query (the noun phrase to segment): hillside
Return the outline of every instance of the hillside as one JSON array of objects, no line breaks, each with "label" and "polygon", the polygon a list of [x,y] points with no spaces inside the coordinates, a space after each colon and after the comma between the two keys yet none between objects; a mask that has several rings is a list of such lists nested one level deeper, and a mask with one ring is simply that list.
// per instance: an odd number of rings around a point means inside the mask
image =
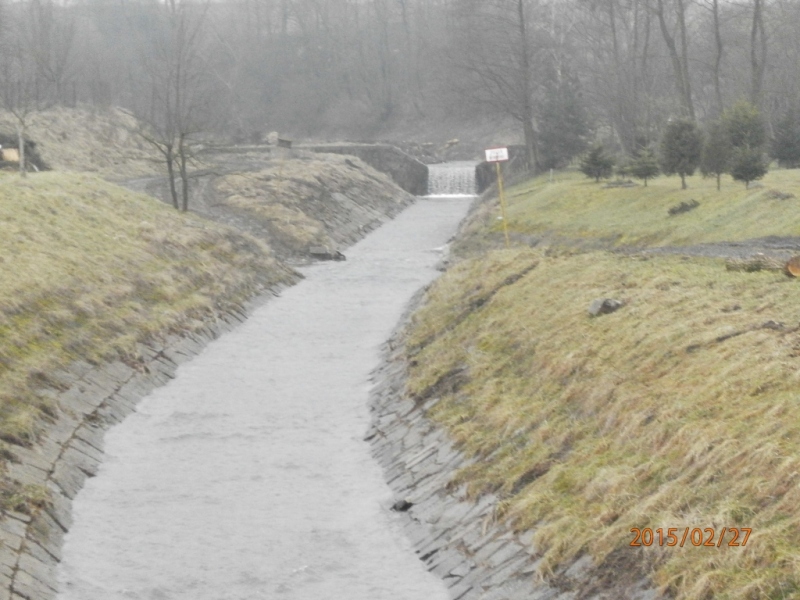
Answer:
[{"label": "hillside", "polygon": [[[540,179],[511,188],[509,216],[516,246],[509,250],[495,249],[502,241],[495,200],[479,208],[457,243],[462,259],[429,290],[424,307],[413,317],[406,342],[409,365],[408,395],[419,402],[440,397],[428,415],[447,429],[463,451],[478,460],[458,474],[453,484],[467,483],[473,498],[492,491],[502,497],[496,514],[517,531],[533,530],[532,544],[541,558],[539,574],[558,586],[559,574],[583,555],[590,556],[594,581],[614,582],[632,574],[649,576],[658,589],[677,598],[795,597],[800,589],[800,521],[796,480],[800,453],[800,408],[796,402],[800,367],[800,301],[796,282],[775,271],[745,272],[728,270],[720,259],[615,254],[591,248],[598,245],[692,242],[796,234],[800,229],[795,199],[776,200],[766,196],[772,187],[796,193],[791,171],[771,174],[762,188],[750,190],[728,183],[717,196],[697,177],[685,193],[668,178],[646,188],[604,188],[562,173],[554,185]],[[714,528],[714,544],[726,527],[724,543],[718,548],[658,544],[633,549],[631,528],[673,528],[682,536],[686,528]],[[625,304],[615,313],[590,318],[587,309],[595,299],[614,298]],[[692,196],[701,202],[696,210],[670,218],[666,208]],[[753,529],[745,547],[732,547],[731,527]],[[521,241],[543,244],[533,250]]]},{"label": "hillside", "polygon": [[53,374],[77,361],[100,363],[118,358],[135,367],[141,360],[138,344],[175,332],[192,332],[217,314],[247,299],[266,287],[294,279],[294,275],[274,260],[268,247],[246,235],[177,212],[148,197],[135,194],[90,175],[49,172],[22,179],[14,174],[0,176],[0,315],[0,439],[12,445],[31,446],[57,407],[42,390],[54,387]]},{"label": "hillside", "polygon": [[[54,170],[78,172],[93,172],[107,178],[118,180],[155,174],[163,170],[157,153],[136,131],[139,123],[127,112],[118,108],[99,109],[54,107],[49,110],[33,113],[29,119],[28,138],[36,143],[36,150],[47,165]],[[16,133],[16,122],[10,114],[0,113],[0,131],[12,134]]]},{"label": "hillside", "polygon": [[[679,179],[662,177],[649,181],[647,187],[635,183],[630,187],[616,187],[613,181],[597,183],[574,171],[556,173],[552,183],[546,175],[512,186],[507,190],[509,229],[513,239],[526,244],[541,242],[553,243],[564,242],[571,246],[590,248],[644,247],[694,244],[725,241],[738,241],[766,236],[787,236],[800,234],[800,213],[797,208],[800,196],[800,183],[794,170],[772,171],[749,189],[725,175],[721,191],[717,191],[714,178],[687,177],[689,188],[681,191]],[[503,238],[497,203],[495,199],[482,205],[472,216],[471,223],[457,247],[467,253],[472,249],[485,248]],[[700,205],[690,211],[670,215],[669,210],[694,200]],[[488,238],[484,235],[487,228],[493,233]],[[481,232],[474,236],[469,232]]]},{"label": "hillside", "polygon": [[413,201],[413,197],[399,188],[388,175],[377,171],[356,157],[295,151],[288,157],[269,157],[256,168],[230,173],[214,179],[212,186],[214,207],[242,218],[244,227],[267,240],[280,256],[293,257],[307,255],[309,248],[316,245],[337,249],[345,247],[396,214]]}]

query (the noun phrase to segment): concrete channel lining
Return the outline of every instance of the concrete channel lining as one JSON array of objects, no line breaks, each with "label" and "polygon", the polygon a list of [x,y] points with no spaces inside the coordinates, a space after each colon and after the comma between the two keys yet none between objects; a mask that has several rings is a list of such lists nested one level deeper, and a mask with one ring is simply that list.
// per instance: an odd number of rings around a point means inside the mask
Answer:
[{"label": "concrete channel lining", "polygon": [[71,505],[86,479],[95,475],[103,459],[103,441],[106,430],[123,420],[134,411],[137,403],[155,388],[163,385],[173,378],[179,365],[195,356],[209,343],[244,321],[252,310],[273,296],[277,296],[284,287],[279,285],[270,288],[247,304],[220,315],[198,332],[186,335],[172,335],[163,342],[138,346],[145,361],[142,369],[137,370],[120,361],[97,365],[77,361],[63,372],[50,374],[63,390],[52,392],[61,409],[34,448],[13,448],[17,459],[9,464],[7,475],[25,485],[44,485],[50,493],[47,505],[32,516],[6,511],[0,519],[0,600],[55,600],[58,590],[57,571],[64,536],[72,524]]}]

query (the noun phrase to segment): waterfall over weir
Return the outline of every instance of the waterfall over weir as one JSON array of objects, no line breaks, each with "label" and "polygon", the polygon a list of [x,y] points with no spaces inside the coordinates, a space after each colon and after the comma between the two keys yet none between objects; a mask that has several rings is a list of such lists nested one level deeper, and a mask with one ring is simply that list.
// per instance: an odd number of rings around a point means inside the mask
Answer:
[{"label": "waterfall over weir", "polygon": [[476,179],[476,162],[462,161],[428,165],[428,196],[473,196],[477,194]]}]

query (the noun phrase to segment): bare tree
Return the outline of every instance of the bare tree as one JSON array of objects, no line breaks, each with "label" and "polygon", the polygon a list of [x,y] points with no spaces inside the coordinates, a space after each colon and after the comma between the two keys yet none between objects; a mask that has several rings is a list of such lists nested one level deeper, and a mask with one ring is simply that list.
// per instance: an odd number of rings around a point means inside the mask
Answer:
[{"label": "bare tree", "polygon": [[29,20],[31,13],[17,11],[13,16],[12,26],[4,32],[2,48],[3,59],[0,63],[0,100],[3,108],[13,115],[16,124],[19,152],[19,173],[24,177],[27,173],[26,149],[27,131],[30,119],[33,114],[53,104],[52,90],[48,81],[42,78],[31,49],[32,45],[41,40],[36,40],[30,35],[31,25]]},{"label": "bare tree", "polygon": [[[710,7],[712,19],[712,24],[714,40],[714,53],[712,73],[714,89],[715,113],[720,116],[724,109],[721,85],[721,70],[724,48],[723,40],[721,30],[720,11],[719,0],[710,0]],[[708,6],[708,1],[703,5]]]},{"label": "bare tree", "polygon": [[684,113],[690,120],[695,120],[695,114],[689,70],[688,38],[685,0],[672,0],[675,16],[675,30],[671,30],[666,5],[668,0],[656,0],[654,9],[657,16],[664,41],[668,49],[673,68],[676,86]]},{"label": "bare tree", "polygon": [[[191,145],[194,137],[205,129],[204,119],[208,118],[209,92],[203,56],[205,40],[203,36],[208,4],[196,4],[169,0],[159,6],[157,16],[158,30],[150,40],[144,40],[142,51],[145,78],[143,89],[147,89],[146,100],[150,101],[140,104],[136,112],[142,124],[140,134],[160,152],[164,159],[167,172],[172,203],[176,209],[188,210],[189,198],[188,164],[191,157]],[[180,178],[180,201],[176,177]]]},{"label": "bare tree", "polygon": [[763,0],[753,0],[753,9],[750,40],[751,83],[750,98],[752,104],[759,106],[762,98],[764,75],[766,63],[767,49],[767,39],[765,33],[763,11],[764,13],[764,4]]},{"label": "bare tree", "polygon": [[72,65],[72,57],[75,34],[75,30],[73,14],[64,6],[56,6],[52,0],[29,0],[26,10],[28,16],[24,21],[28,50],[35,65],[38,79],[50,86],[54,99],[61,102],[65,101],[65,87]]},{"label": "bare tree", "polygon": [[536,31],[532,22],[533,3],[528,0],[515,0],[511,3],[500,0],[467,0],[458,6],[454,15],[457,24],[454,31],[456,41],[451,56],[453,67],[462,77],[462,90],[478,102],[516,120],[522,127],[528,163],[532,169],[538,165],[535,128],[534,124],[537,63],[541,56],[534,38]]}]

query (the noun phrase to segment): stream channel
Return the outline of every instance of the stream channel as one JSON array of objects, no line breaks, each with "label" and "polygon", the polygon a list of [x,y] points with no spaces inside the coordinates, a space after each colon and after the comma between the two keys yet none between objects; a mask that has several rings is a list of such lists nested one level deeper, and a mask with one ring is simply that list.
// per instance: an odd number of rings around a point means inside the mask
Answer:
[{"label": "stream channel", "polygon": [[388,509],[394,500],[363,437],[369,425],[368,398],[370,372],[378,365],[380,346],[388,338],[414,292],[437,276],[434,266],[442,257],[442,249],[468,210],[469,198],[420,198],[416,204],[348,250],[347,261],[322,263],[304,269],[305,280],[254,311],[246,323],[209,345],[200,355],[180,367],[176,378],[141,401],[136,412],[106,434],[106,457],[97,476],[88,480],[73,504],[74,523],[65,540],[59,574],[60,600],[248,600],[271,599],[324,600],[446,600],[444,584],[424,569],[402,532],[399,517]]}]

